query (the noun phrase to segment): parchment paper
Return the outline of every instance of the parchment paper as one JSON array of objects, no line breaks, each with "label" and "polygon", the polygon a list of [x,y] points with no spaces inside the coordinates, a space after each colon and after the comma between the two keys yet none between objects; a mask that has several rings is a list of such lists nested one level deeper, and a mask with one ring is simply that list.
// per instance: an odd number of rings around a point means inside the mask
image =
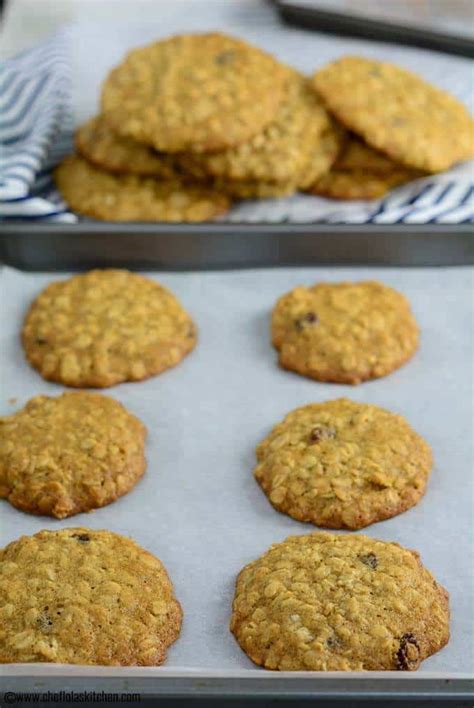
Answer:
[{"label": "parchment paper", "polygon": [[[255,447],[275,423],[296,406],[342,396],[380,405],[402,414],[433,446],[435,464],[426,494],[418,506],[395,518],[368,527],[363,533],[417,549],[426,565],[451,594],[452,636],[449,646],[423,663],[420,672],[469,673],[472,668],[472,598],[473,594],[472,493],[472,302],[474,269],[330,269],[315,268],[151,275],[171,287],[198,323],[201,338],[196,350],[175,369],[141,383],[124,384],[103,391],[119,400],[144,421],[149,430],[147,449],[148,468],[144,477],[129,494],[105,508],[61,521],[25,514],[0,501],[0,545],[43,528],[55,529],[80,525],[109,529],[129,536],[161,558],[168,570],[185,613],[182,635],[170,650],[165,670],[250,670],[255,667],[239,648],[228,628],[235,576],[242,566],[290,534],[305,534],[316,529],[275,512],[252,477]],[[421,348],[412,361],[388,377],[355,387],[318,383],[279,369],[269,339],[269,313],[277,297],[297,284],[375,277],[403,291],[410,299],[422,331]],[[26,363],[18,337],[27,306],[40,289],[59,274],[24,274],[5,267],[0,272],[0,414],[11,414],[36,394],[60,395],[64,387],[46,382]],[[44,674],[54,669],[44,664]]]}]

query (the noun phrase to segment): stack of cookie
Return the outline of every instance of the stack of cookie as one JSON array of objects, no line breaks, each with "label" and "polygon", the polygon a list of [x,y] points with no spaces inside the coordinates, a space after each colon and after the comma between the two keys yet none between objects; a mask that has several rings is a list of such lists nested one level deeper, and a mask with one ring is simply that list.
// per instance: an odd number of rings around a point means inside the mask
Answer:
[{"label": "stack of cookie", "polygon": [[308,187],[330,168],[341,147],[341,131],[335,127],[309,79],[279,62],[267,53],[242,41],[218,33],[176,36],[133,51],[108,76],[103,86],[100,114],[79,128],[76,134],[76,155],[68,158],[56,169],[56,182],[65,199],[74,210],[85,215],[106,220],[193,221],[208,220],[226,211],[233,198],[254,198],[283,196]]},{"label": "stack of cookie", "polygon": [[338,151],[335,139],[322,140],[324,130],[329,126],[329,118],[309,80],[275,60],[272,56],[242,41],[218,33],[176,36],[133,51],[107,77],[102,90],[101,114],[80,127],[76,134],[77,155],[68,158],[56,169],[56,182],[65,199],[75,211],[88,216],[106,220],[191,221],[209,220],[227,210],[233,197],[275,196],[289,193],[308,185],[328,168]]},{"label": "stack of cookie", "polygon": [[427,173],[436,173],[447,169],[457,162],[469,159],[474,153],[474,139],[473,122],[465,107],[450,95],[423,81],[420,77],[391,64],[359,57],[343,57],[320,70],[313,76],[313,84],[328,109],[348,132],[341,152],[330,171],[311,186],[310,193],[338,199],[371,199],[383,196],[389,189],[422,176]]},{"label": "stack of cookie", "polygon": [[310,79],[280,62],[267,53],[243,41],[218,33],[175,36],[132,51],[105,79],[101,99],[101,114],[80,127],[76,134],[77,155],[67,158],[56,170],[56,183],[69,205],[79,213],[99,219],[122,221],[207,221],[227,211],[232,199],[282,197],[300,191],[340,199],[370,199],[382,196],[388,189],[428,173],[443,170],[473,154],[471,117],[458,101],[404,70],[377,61],[347,57],[328,65]]}]

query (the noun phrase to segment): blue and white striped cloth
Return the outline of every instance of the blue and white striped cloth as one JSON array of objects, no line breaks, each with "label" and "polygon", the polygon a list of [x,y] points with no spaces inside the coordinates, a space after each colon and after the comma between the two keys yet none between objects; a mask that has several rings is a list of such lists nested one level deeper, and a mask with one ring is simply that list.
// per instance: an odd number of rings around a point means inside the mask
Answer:
[{"label": "blue and white striped cloth", "polygon": [[[55,188],[51,170],[72,148],[73,127],[71,101],[70,28],[65,28],[46,43],[5,62],[0,72],[0,220],[38,220],[75,222],[78,218],[69,211]],[[340,202],[304,195],[278,200],[246,201],[236,205],[224,220],[234,222],[327,222],[332,223],[421,224],[430,223],[459,224],[474,220],[474,183],[472,163],[455,167],[451,171],[414,182],[394,190],[383,200],[368,202]]]},{"label": "blue and white striped cloth", "polygon": [[0,72],[0,219],[44,219],[54,221],[74,222],[78,218],[69,212],[54,186],[51,169],[71,150],[73,125],[71,107],[71,66],[68,49],[69,31],[65,29],[54,36],[46,43],[5,62]]}]

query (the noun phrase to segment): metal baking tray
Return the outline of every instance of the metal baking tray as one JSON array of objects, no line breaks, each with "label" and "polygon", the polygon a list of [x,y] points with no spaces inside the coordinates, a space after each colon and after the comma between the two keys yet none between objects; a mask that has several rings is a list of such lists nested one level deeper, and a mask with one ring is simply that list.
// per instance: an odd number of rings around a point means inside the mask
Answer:
[{"label": "metal baking tray", "polygon": [[358,264],[416,266],[474,265],[474,233],[471,225],[386,225],[288,224],[211,223],[194,225],[172,224],[122,224],[82,222],[75,224],[45,224],[16,222],[0,224],[0,261],[19,269],[42,271],[86,269],[92,267],[122,266],[133,269],[166,270],[192,270],[301,265],[331,265]]},{"label": "metal baking tray", "polygon": [[[147,472],[133,491],[105,508],[60,521],[22,513],[0,501],[0,547],[22,534],[33,534],[41,528],[62,528],[80,524],[124,533],[161,558],[169,571],[184,612],[183,632],[162,667],[134,668],[63,666],[51,664],[0,665],[0,691],[94,691],[139,693],[143,696],[203,697],[362,698],[403,698],[409,706],[416,698],[453,699],[456,706],[473,695],[473,683],[469,656],[472,626],[470,595],[472,546],[468,530],[471,518],[472,452],[469,447],[471,399],[467,383],[472,359],[472,268],[317,267],[151,274],[173,290],[196,320],[200,333],[198,348],[176,368],[143,382],[119,385],[103,391],[121,401],[148,426]],[[278,673],[255,668],[227,630],[235,576],[242,566],[288,535],[309,533],[315,528],[275,512],[252,477],[255,446],[284,414],[299,405],[341,396],[380,405],[403,414],[433,447],[435,464],[427,493],[417,506],[394,518],[368,527],[362,532],[418,550],[425,564],[451,593],[452,637],[446,648],[423,663],[418,672],[316,673]],[[390,376],[355,387],[318,383],[279,369],[268,337],[269,312],[277,296],[300,283],[377,278],[407,294],[421,327],[421,348],[412,360]],[[17,272],[5,266],[0,271],[1,326],[0,331],[0,414],[12,413],[35,394],[60,394],[63,387],[43,380],[25,361],[18,335],[24,313],[36,293],[59,274]],[[115,261],[112,243],[108,265]]]},{"label": "metal baking tray", "polygon": [[[368,4],[360,2],[362,13],[358,14],[358,7],[340,7],[332,8],[327,5],[319,6],[293,0],[273,0],[276,5],[283,20],[289,24],[305,29],[332,33],[342,36],[359,37],[377,41],[394,42],[402,45],[420,47],[450,54],[474,58],[474,40],[470,37],[441,31],[439,23],[437,29],[428,26],[420,27],[410,24],[410,17],[405,24],[381,20],[367,12]],[[473,11],[466,7],[466,20],[468,24]],[[429,18],[429,6],[425,9]]]}]

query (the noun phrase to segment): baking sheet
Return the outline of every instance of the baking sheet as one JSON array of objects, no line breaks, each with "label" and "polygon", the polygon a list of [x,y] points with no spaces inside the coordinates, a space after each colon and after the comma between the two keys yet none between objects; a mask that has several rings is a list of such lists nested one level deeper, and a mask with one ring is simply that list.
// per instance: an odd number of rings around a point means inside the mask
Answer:
[{"label": "baking sheet", "polygon": [[[185,614],[181,637],[170,650],[165,668],[142,669],[147,675],[183,671],[244,672],[247,676],[269,674],[251,664],[228,630],[235,576],[242,566],[290,534],[306,534],[315,529],[274,511],[252,477],[255,446],[290,409],[307,403],[342,396],[380,405],[402,414],[433,446],[435,464],[427,493],[418,506],[393,519],[373,525],[364,531],[375,538],[397,541],[420,552],[425,564],[451,593],[452,637],[447,647],[423,663],[418,673],[458,676],[472,672],[472,593],[473,589],[472,498],[472,315],[473,269],[330,269],[312,268],[181,274],[150,274],[172,288],[198,323],[201,337],[197,349],[175,369],[141,383],[125,384],[106,390],[141,418],[148,427],[147,472],[132,492],[106,508],[61,521],[25,514],[0,501],[0,540],[2,546],[21,535],[78,525],[109,529],[129,536],[161,558],[169,572]],[[422,332],[421,349],[410,363],[389,377],[355,387],[317,383],[279,369],[268,336],[269,312],[277,296],[298,284],[376,277],[404,292],[410,299]],[[18,336],[26,307],[41,288],[57,276],[21,273],[6,267],[0,271],[0,412],[9,415],[36,394],[59,395],[64,387],[46,382],[25,362]],[[58,667],[46,664],[34,667],[34,674],[58,673]],[[74,667],[74,675],[95,670]]]}]

